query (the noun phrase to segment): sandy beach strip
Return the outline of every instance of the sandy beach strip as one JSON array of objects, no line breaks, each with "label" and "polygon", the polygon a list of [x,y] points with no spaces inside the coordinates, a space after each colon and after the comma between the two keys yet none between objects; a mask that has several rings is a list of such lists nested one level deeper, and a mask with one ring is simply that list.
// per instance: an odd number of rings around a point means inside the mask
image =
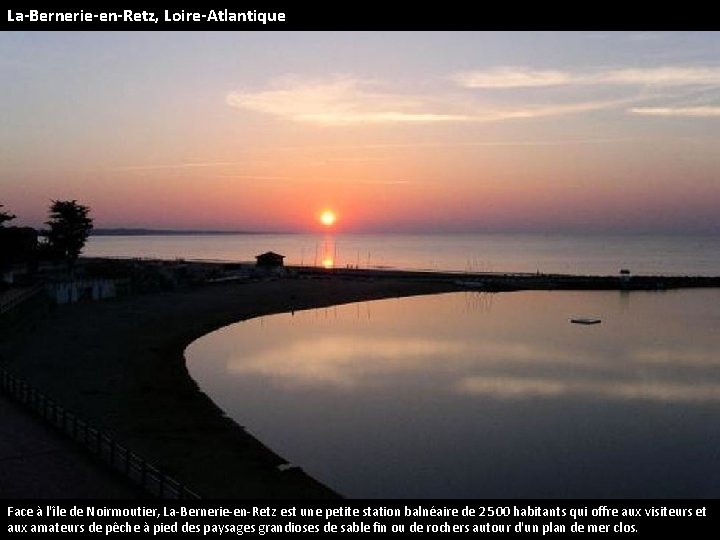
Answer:
[{"label": "sandy beach strip", "polygon": [[196,338],[233,322],[263,315],[367,300],[454,291],[451,283],[396,279],[356,280],[335,277],[324,279],[288,279],[262,282],[217,284],[164,293],[130,296],[107,301],[59,307],[24,330],[0,337],[0,359],[19,375],[64,405],[115,437],[202,496],[210,498],[324,498],[339,495],[297,469],[278,470],[284,460],[227,417],[196,385],[185,368],[184,348]]}]

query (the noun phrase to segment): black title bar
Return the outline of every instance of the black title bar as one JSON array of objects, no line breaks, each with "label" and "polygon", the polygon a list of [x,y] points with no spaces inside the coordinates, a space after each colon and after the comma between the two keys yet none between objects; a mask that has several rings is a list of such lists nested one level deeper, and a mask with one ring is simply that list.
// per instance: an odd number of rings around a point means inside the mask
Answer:
[{"label": "black title bar", "polygon": [[0,28],[4,30],[270,30],[518,30],[544,29],[549,30],[600,30],[617,29],[632,30],[709,29],[710,18],[700,19],[696,12],[672,13],[657,11],[653,14],[634,12],[625,7],[620,11],[604,3],[601,9],[588,9],[586,5],[575,11],[557,8],[553,10],[542,4],[519,7],[500,3],[489,8],[487,3],[448,2],[418,5],[369,2],[311,5],[307,2],[240,2],[228,7],[169,9],[154,8],[128,9],[124,4],[78,9],[56,3],[54,8],[29,7],[11,7],[3,9]]}]

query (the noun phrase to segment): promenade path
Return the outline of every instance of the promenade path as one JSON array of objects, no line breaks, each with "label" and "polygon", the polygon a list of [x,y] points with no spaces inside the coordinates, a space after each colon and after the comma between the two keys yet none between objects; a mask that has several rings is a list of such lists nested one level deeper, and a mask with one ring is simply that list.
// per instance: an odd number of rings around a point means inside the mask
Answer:
[{"label": "promenade path", "polygon": [[25,499],[43,498],[58,499],[115,499],[148,497],[126,479],[95,460],[81,449],[0,393],[0,498]]}]

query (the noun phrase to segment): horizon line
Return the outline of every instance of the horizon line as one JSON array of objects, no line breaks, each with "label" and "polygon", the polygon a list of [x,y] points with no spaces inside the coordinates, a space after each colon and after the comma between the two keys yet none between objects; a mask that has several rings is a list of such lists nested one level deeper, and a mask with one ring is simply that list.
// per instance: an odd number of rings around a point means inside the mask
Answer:
[{"label": "horizon line", "polygon": [[324,235],[365,234],[431,235],[498,234],[559,235],[575,235],[650,236],[656,235],[675,236],[689,235],[696,236],[709,236],[718,234],[718,230],[708,229],[677,229],[657,228],[653,230],[645,228],[639,228],[635,230],[602,229],[590,228],[586,229],[560,228],[488,228],[482,230],[478,228],[458,229],[406,229],[394,230],[390,229],[354,230],[266,230],[244,229],[163,228],[141,227],[100,227],[90,231],[90,236],[111,236],[214,235],[289,235],[320,234]]}]

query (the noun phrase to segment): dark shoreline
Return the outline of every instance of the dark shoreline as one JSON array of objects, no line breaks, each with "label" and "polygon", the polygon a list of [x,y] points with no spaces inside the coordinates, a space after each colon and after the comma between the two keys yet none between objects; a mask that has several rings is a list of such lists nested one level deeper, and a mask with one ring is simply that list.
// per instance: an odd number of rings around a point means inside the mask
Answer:
[{"label": "dark shoreline", "polygon": [[339,495],[295,467],[282,472],[278,467],[287,462],[231,420],[199,389],[186,370],[184,348],[198,337],[233,322],[274,313],[392,297],[455,291],[453,284],[412,280],[350,280],[337,277],[329,279],[297,279],[208,285],[164,293],[130,296],[107,301],[58,307],[23,330],[1,339],[0,359],[18,375],[156,464],[163,471],[206,498],[335,498]]},{"label": "dark shoreline", "polygon": [[406,280],[421,280],[453,283],[462,287],[482,291],[545,290],[658,290],[684,288],[720,287],[720,276],[621,275],[610,276],[531,273],[471,273],[403,270],[387,269],[367,269],[337,268],[328,270],[304,267],[290,267],[300,275],[316,276],[321,275],[351,278],[378,279],[395,278]]},{"label": "dark shoreline", "polygon": [[240,231],[219,230],[171,229],[120,228],[98,228],[91,231],[90,236],[104,237],[111,236],[211,236],[234,235],[261,235],[284,234],[290,233],[274,232]]}]

